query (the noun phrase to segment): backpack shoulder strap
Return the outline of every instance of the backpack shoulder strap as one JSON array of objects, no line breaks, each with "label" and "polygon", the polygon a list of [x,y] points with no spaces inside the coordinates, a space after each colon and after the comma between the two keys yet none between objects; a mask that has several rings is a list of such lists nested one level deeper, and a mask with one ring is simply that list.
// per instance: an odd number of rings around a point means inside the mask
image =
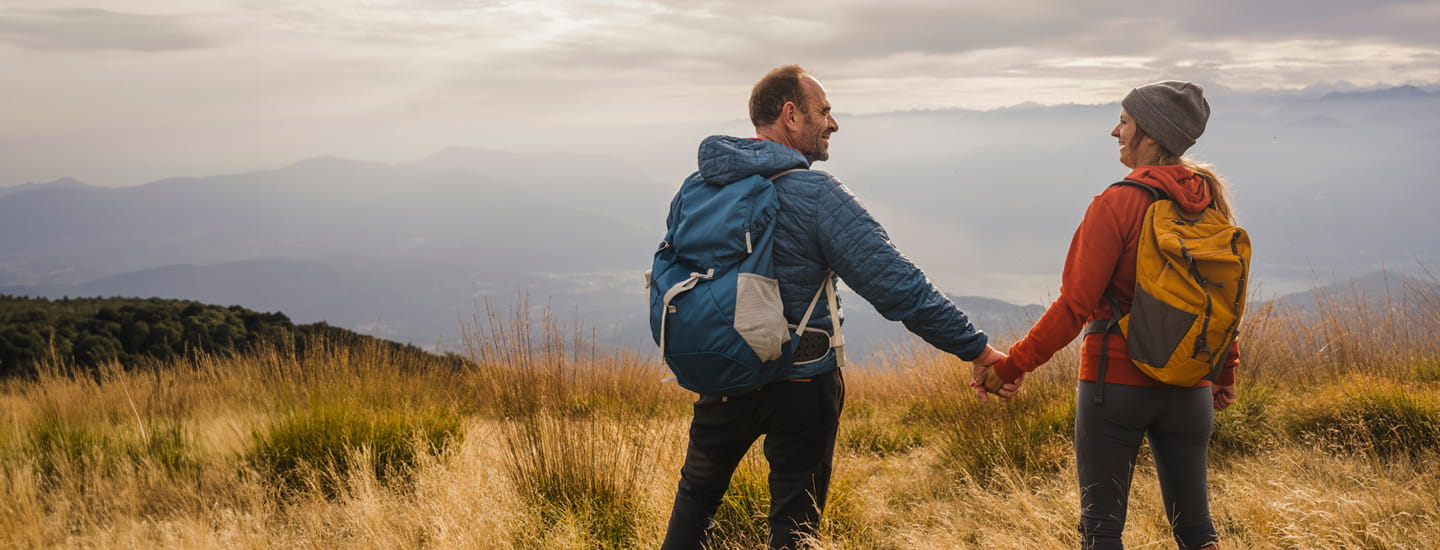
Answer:
[{"label": "backpack shoulder strap", "polygon": [[785,175],[789,174],[793,172],[804,171],[809,170],[805,168],[792,168],[777,173],[766,178],[772,182],[777,180],[781,177]]},{"label": "backpack shoulder strap", "polygon": [[1133,180],[1125,179],[1110,185],[1110,187],[1119,186],[1129,186],[1141,188],[1147,190],[1151,195],[1154,201],[1165,200],[1170,198],[1166,193],[1157,187],[1148,184]]},{"label": "backpack shoulder strap", "polygon": [[[1112,314],[1110,318],[1092,321],[1085,328],[1085,334],[1098,333],[1103,333],[1100,354],[1097,377],[1097,390],[1093,400],[1095,405],[1103,405],[1104,401],[1105,378],[1107,373],[1109,340],[1108,333],[1120,333],[1119,321],[1122,317],[1121,307],[1117,299],[1107,289],[1102,295],[1109,303]],[[1137,187],[1146,190],[1151,196],[1153,201],[1169,199],[1168,195],[1158,188],[1148,184],[1133,180],[1125,179],[1110,185],[1110,187],[1121,186]]]}]

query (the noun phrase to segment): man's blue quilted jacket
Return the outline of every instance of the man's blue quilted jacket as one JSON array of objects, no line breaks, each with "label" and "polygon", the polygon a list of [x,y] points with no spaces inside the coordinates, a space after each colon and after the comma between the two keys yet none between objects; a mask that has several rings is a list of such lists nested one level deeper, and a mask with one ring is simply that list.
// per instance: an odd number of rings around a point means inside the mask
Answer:
[{"label": "man's blue quilted jacket", "polygon": [[[803,315],[828,270],[833,270],[846,285],[874,306],[885,319],[903,322],[908,329],[935,347],[969,361],[981,355],[987,343],[987,335],[973,327],[964,314],[930,282],[923,272],[893,246],[884,230],[839,180],[823,171],[809,170],[790,173],[774,181],[780,206],[775,235],[774,257],[786,319],[796,324]],[[757,174],[767,177],[790,168],[809,168],[809,158],[795,149],[772,141],[711,135],[699,147],[699,171],[689,177],[705,179],[709,184],[727,184]],[[833,354],[822,361],[794,366],[782,379],[807,378],[825,373],[836,368]],[[810,325],[828,330],[832,326],[823,297],[812,315]]]}]

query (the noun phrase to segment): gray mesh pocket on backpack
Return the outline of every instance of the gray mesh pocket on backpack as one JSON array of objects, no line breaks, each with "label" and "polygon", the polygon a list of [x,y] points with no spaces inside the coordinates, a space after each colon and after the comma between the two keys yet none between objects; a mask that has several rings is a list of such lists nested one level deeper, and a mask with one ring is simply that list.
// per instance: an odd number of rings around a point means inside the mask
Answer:
[{"label": "gray mesh pocket on backpack", "polygon": [[739,273],[737,279],[736,297],[734,317],[734,329],[741,335],[762,361],[770,361],[779,358],[783,353],[783,345],[790,339],[779,291],[778,281],[752,273]]}]

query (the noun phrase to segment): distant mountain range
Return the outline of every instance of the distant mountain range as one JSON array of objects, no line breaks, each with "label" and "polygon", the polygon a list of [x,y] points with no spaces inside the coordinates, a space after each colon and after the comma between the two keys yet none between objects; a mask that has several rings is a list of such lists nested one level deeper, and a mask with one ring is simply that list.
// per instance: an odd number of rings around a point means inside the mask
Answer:
[{"label": "distant mountain range", "polygon": [[1374,272],[1358,277],[1323,284],[1319,283],[1311,290],[1287,294],[1271,300],[1276,304],[1307,313],[1326,311],[1330,313],[1363,310],[1374,312],[1388,311],[1432,316],[1440,314],[1440,281],[1432,277],[1417,277],[1394,271],[1385,270]]},{"label": "distant mountain range", "polygon": [[[608,154],[528,154],[455,147],[414,162],[386,164],[321,156],[272,170],[199,178],[174,178],[127,188],[95,187],[70,179],[0,188],[0,293],[42,296],[157,296],[283,312],[300,322],[320,321],[422,346],[455,347],[461,322],[486,306],[513,309],[527,294],[532,308],[551,307],[559,320],[577,318],[603,344],[645,349],[650,345],[640,273],[647,267],[675,187],[694,166],[694,145],[715,128],[667,128],[663,133],[621,134],[595,148]],[[838,175],[885,226],[893,240],[984,329],[997,334],[1023,332],[1042,310],[1034,296],[1053,295],[1069,238],[1092,196],[1124,175],[1110,131],[1118,105],[897,113],[846,118],[833,142],[834,161],[815,166]],[[1253,234],[1256,280],[1283,293],[1309,287],[1314,272],[1357,278],[1384,265],[1433,266],[1440,258],[1440,217],[1433,216],[1432,156],[1440,131],[1440,93],[1405,88],[1261,99],[1216,95],[1214,117],[1195,154],[1214,162],[1231,183],[1242,222]],[[855,348],[903,337],[903,327],[879,318],[863,301],[850,294],[845,301]]]},{"label": "distant mountain range", "polygon": [[[385,338],[446,349],[456,349],[461,325],[482,317],[486,306],[506,310],[528,295],[532,307],[553,307],[558,317],[580,316],[604,344],[645,348],[650,344],[640,275],[658,232],[645,232],[635,220],[662,221],[672,188],[663,183],[634,181],[623,165],[601,159],[451,149],[418,162],[394,166],[321,156],[276,170],[203,178],[174,178],[132,188],[97,188],[72,180],[17,186],[0,195],[0,235],[25,237],[0,239],[0,293],[46,297],[123,296],[185,299],[285,313],[300,322],[325,321]],[[870,344],[904,333],[902,325],[886,321],[852,294],[846,302],[858,354]],[[976,321],[1018,322],[1036,309],[980,298],[957,298]],[[588,184],[577,192],[575,181]]]},{"label": "distant mountain range", "polygon": [[[469,271],[451,265],[388,261],[355,257],[339,257],[322,260],[276,259],[238,261],[206,266],[176,265],[121,274],[81,284],[0,287],[0,293],[54,298],[88,296],[181,297],[214,304],[241,304],[260,311],[282,311],[298,322],[326,321],[374,335],[429,347],[456,349],[462,322],[473,327],[476,317],[484,318],[487,302],[503,314],[528,293],[534,322],[540,322],[542,308],[549,306],[559,322],[569,328],[569,317],[580,314],[597,333],[598,344],[645,349],[652,347],[639,274],[632,274],[633,279],[615,275],[593,274],[537,276],[522,286],[504,287],[475,279]],[[885,320],[857,295],[841,291],[853,353],[859,355],[874,352],[906,334],[903,325]],[[1039,305],[1019,306],[999,300],[978,297],[950,296],[977,326],[995,333],[1022,330],[1044,310]]]},{"label": "distant mountain range", "polygon": [[1330,92],[1321,97],[1319,101],[1386,101],[1423,99],[1440,97],[1440,93],[1431,93],[1410,84],[1396,87],[1376,90],[1343,92]]},{"label": "distant mountain range", "polygon": [[[176,178],[130,188],[96,188],[72,182],[11,191],[0,198],[0,265],[11,273],[8,284],[79,283],[124,272],[177,264],[212,264],[236,260],[357,255],[451,264],[471,268],[486,279],[531,272],[613,269],[635,265],[613,251],[641,251],[652,238],[620,208],[591,208],[616,202],[601,197],[611,194],[626,196],[637,185],[622,166],[599,159],[567,158],[558,163],[544,157],[453,149],[415,163],[395,166],[325,157],[308,160],[277,170],[204,178]],[[607,190],[561,197],[545,188],[577,177],[581,166],[595,186]],[[20,267],[34,276],[29,280],[15,280]]]}]

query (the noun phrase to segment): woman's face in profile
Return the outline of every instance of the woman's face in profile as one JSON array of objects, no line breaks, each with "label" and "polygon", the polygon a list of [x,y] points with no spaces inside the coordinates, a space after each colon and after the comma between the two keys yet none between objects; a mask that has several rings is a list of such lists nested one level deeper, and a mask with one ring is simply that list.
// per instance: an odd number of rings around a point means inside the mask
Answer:
[{"label": "woman's face in profile", "polygon": [[1111,137],[1116,137],[1119,141],[1119,161],[1124,165],[1130,168],[1137,166],[1135,149],[1130,146],[1133,142],[1137,126],[1123,108],[1120,113],[1120,121],[1114,128],[1111,133]]}]

